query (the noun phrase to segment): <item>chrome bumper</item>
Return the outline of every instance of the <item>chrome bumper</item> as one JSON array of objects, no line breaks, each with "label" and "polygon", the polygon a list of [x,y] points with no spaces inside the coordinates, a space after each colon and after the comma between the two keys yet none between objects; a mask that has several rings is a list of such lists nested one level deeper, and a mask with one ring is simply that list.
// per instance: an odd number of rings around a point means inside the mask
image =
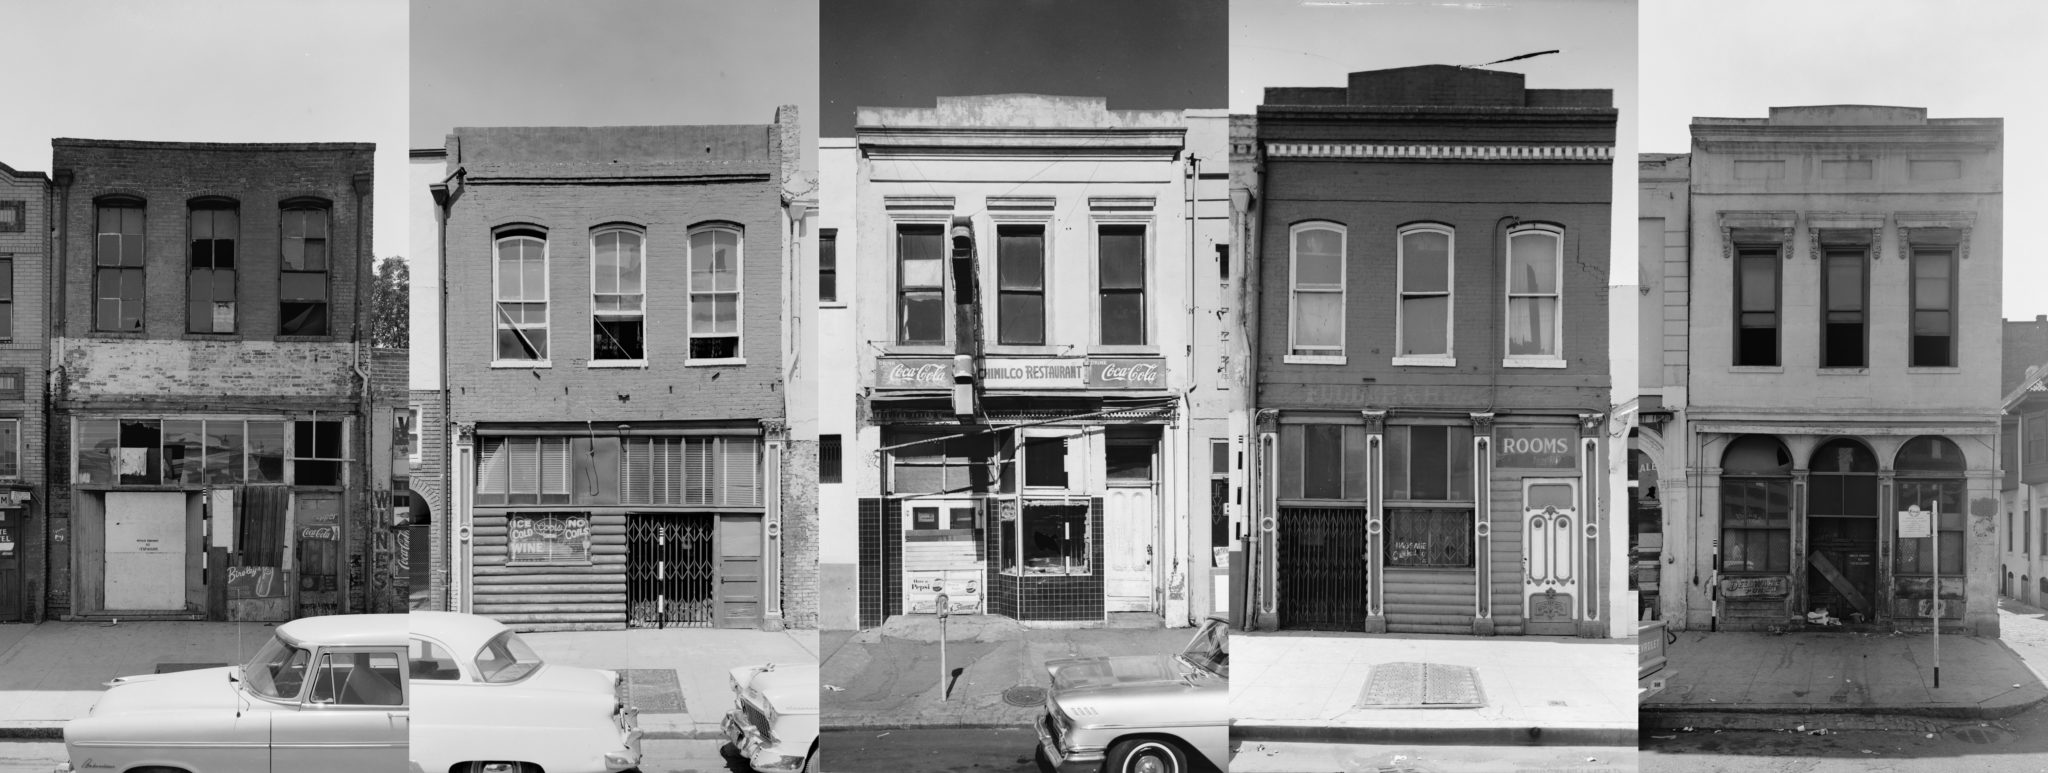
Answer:
[{"label": "chrome bumper", "polygon": [[1042,712],[1035,720],[1034,727],[1039,739],[1039,747],[1054,770],[1060,773],[1094,773],[1100,770],[1105,758],[1103,751],[1067,750],[1051,724],[1051,714]]}]

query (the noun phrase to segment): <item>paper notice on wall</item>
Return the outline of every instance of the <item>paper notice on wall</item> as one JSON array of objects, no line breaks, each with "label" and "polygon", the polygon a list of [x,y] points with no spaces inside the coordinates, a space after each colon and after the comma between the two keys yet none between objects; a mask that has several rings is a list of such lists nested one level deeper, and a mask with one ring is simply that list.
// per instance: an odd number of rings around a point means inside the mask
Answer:
[{"label": "paper notice on wall", "polygon": [[222,333],[234,333],[235,315],[235,304],[231,302],[215,302],[213,306],[213,332]]},{"label": "paper notice on wall", "polygon": [[149,474],[149,448],[133,448],[126,447],[118,449],[116,474],[122,476],[136,475],[140,476]]},{"label": "paper notice on wall", "polygon": [[237,525],[236,494],[235,489],[217,488],[210,491],[213,546],[226,549],[232,553],[235,549],[236,529]]}]

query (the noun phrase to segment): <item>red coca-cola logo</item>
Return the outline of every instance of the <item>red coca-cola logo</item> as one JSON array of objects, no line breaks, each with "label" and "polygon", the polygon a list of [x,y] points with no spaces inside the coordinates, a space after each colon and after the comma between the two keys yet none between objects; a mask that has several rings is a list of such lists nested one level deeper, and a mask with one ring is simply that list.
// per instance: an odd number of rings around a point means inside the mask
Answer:
[{"label": "red coca-cola logo", "polygon": [[889,384],[941,384],[950,382],[949,367],[940,364],[932,363],[910,366],[899,363],[892,363],[884,375]]},{"label": "red coca-cola logo", "polygon": [[1104,363],[1100,373],[1101,380],[1106,383],[1121,383],[1153,385],[1161,379],[1161,368],[1155,363],[1135,363],[1123,365],[1114,362]]}]

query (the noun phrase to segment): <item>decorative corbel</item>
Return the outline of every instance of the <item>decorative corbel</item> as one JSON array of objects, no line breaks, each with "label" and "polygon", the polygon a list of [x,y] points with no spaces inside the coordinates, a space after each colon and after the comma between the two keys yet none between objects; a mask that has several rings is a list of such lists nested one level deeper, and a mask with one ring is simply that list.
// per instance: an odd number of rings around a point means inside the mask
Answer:
[{"label": "decorative corbel", "polygon": [[1475,435],[1492,435],[1496,415],[1491,412],[1475,412],[1469,414]]},{"label": "decorative corbel", "polygon": [[1607,416],[1604,412],[1590,412],[1578,414],[1582,436],[1597,436]]},{"label": "decorative corbel", "polygon": [[1255,417],[1255,425],[1260,434],[1269,434],[1277,432],[1277,427],[1279,411],[1275,409],[1259,409]]},{"label": "decorative corbel", "polygon": [[456,430],[457,442],[463,444],[474,444],[475,440],[475,425],[473,422],[463,423],[459,422],[453,424]]},{"label": "decorative corbel", "polygon": [[760,420],[765,440],[787,440],[788,425],[784,419],[776,418],[769,418]]},{"label": "decorative corbel", "polygon": [[1385,420],[1388,412],[1384,409],[1365,409],[1360,411],[1365,423],[1365,431],[1370,435],[1384,434]]}]

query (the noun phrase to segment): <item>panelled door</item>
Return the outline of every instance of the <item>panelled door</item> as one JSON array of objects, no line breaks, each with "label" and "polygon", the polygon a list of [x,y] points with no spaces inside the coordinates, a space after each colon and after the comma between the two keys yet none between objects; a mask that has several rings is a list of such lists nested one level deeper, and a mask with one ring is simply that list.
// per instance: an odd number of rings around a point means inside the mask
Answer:
[{"label": "panelled door", "polygon": [[1523,486],[1524,502],[1524,596],[1527,624],[1526,633],[1533,635],[1576,635],[1580,595],[1584,590],[1581,534],[1583,529],[1577,510],[1577,481],[1573,479],[1526,479]]},{"label": "panelled door", "polygon": [[762,515],[719,515],[718,520],[718,565],[717,578],[718,626],[729,628],[754,628],[761,622],[764,606]]},{"label": "panelled door", "polygon": [[1157,499],[1155,486],[1114,485],[1106,490],[1104,504],[1105,607],[1108,612],[1155,612],[1157,584],[1154,579],[1155,535]]}]

